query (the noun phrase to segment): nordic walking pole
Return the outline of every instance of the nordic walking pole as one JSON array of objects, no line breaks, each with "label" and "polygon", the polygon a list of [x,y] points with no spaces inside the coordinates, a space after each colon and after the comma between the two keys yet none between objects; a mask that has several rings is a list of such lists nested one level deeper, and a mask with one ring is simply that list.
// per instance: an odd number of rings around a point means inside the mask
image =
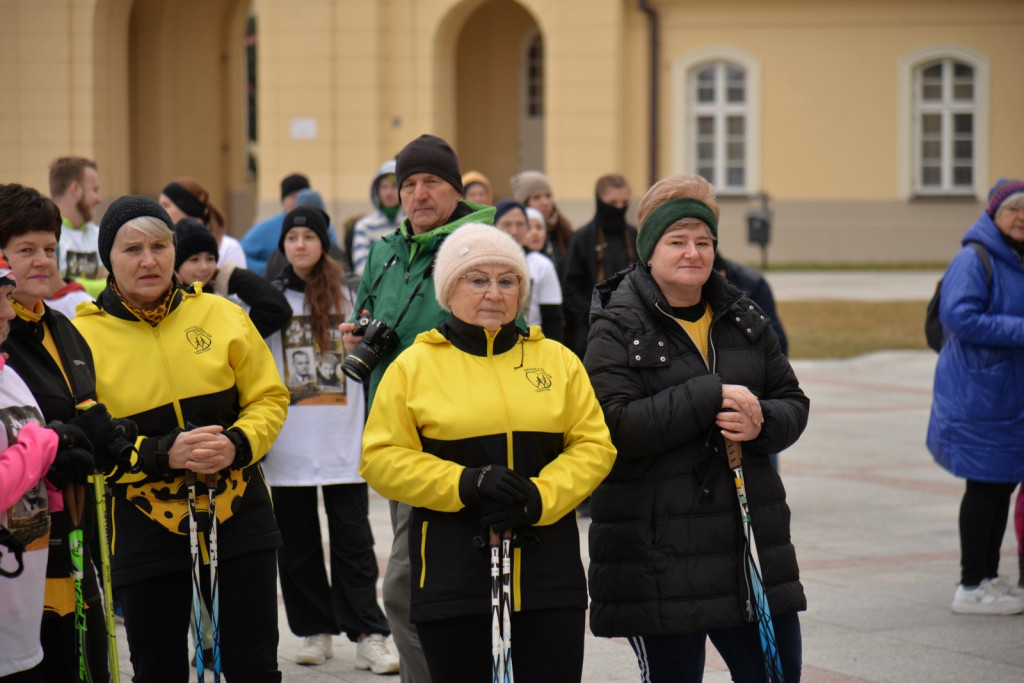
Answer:
[{"label": "nordic walking pole", "polygon": [[740,510],[745,543],[745,554],[747,574],[753,599],[753,604],[748,601],[746,606],[747,614],[753,619],[757,621],[764,661],[767,683],[784,683],[782,668],[778,653],[770,611],[765,593],[753,530],[751,524],[742,465],[742,450],[739,442],[725,439],[726,453],[729,467],[733,472]]},{"label": "nordic walking pole", "polygon": [[503,637],[501,645],[502,649],[503,678],[502,683],[513,683],[513,672],[511,656],[511,624],[510,619],[512,610],[511,597],[511,550],[512,530],[507,530],[502,533],[501,546],[502,576],[502,587],[501,604]]},{"label": "nordic walking pole", "polygon": [[[97,524],[97,529],[99,537],[101,574],[103,583],[105,620],[108,644],[108,664],[112,683],[120,683],[119,660],[117,649],[117,639],[113,605],[109,541],[106,517],[106,499],[105,478],[103,473],[97,469],[92,476],[96,506]],[[76,411],[86,411],[96,405],[96,401],[90,399],[76,404]]]},{"label": "nordic walking pole", "polygon": [[200,577],[200,558],[196,502],[196,473],[190,470],[185,473],[185,478],[188,491],[189,527],[193,595],[192,605],[194,624],[196,653],[195,657],[198,681],[205,681],[205,664],[203,654],[203,646],[202,601]]},{"label": "nordic walking pole", "polygon": [[103,474],[97,470],[92,476],[96,506],[100,550],[101,570],[104,594],[104,606],[108,645],[108,656],[110,672],[113,683],[120,683],[119,660],[117,649],[117,639],[113,605],[113,594],[112,590],[109,541],[107,534],[106,513],[106,496],[104,478]]},{"label": "nordic walking pole", "polygon": [[88,649],[86,640],[87,628],[82,584],[84,576],[84,561],[83,557],[84,543],[81,522],[84,511],[84,501],[85,493],[84,486],[77,484],[70,484],[63,488],[64,507],[71,525],[71,529],[68,534],[68,539],[75,595],[75,614],[74,625],[76,640],[76,652],[78,660],[77,681],[91,681],[87,658]]},{"label": "nordic walking pole", "polygon": [[216,490],[218,485],[219,475],[215,473],[206,475],[206,481],[208,490],[210,527],[209,537],[210,557],[211,589],[211,606],[210,610],[213,660],[213,675],[215,683],[220,681],[221,669],[221,659],[219,621],[219,588],[218,529],[219,525],[216,514]]},{"label": "nordic walking pole", "polygon": [[501,592],[500,545],[498,534],[491,528],[489,532],[491,587],[492,635],[491,641],[492,651],[492,683],[503,683],[502,676],[504,667],[501,628],[501,605],[502,597]]}]

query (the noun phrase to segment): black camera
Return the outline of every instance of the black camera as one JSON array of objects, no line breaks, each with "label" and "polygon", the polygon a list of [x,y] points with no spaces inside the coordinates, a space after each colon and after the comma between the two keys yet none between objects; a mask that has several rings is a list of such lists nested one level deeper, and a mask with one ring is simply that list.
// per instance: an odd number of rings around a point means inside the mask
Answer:
[{"label": "black camera", "polygon": [[357,320],[355,328],[351,331],[353,335],[363,337],[362,341],[349,353],[341,367],[344,374],[355,381],[362,383],[367,382],[372,372],[382,358],[397,347],[399,339],[394,330],[381,320],[364,317]]}]

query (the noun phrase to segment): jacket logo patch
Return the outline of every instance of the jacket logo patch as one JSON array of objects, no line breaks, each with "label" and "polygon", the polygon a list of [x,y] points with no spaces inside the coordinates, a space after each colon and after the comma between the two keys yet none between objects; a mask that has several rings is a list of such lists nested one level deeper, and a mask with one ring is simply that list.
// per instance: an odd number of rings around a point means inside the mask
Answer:
[{"label": "jacket logo patch", "polygon": [[187,329],[185,333],[188,341],[196,351],[199,354],[209,350],[212,345],[212,336],[207,332],[198,326],[194,326]]},{"label": "jacket logo patch", "polygon": [[524,370],[527,379],[537,392],[550,390],[552,386],[552,376],[541,368],[533,368]]}]

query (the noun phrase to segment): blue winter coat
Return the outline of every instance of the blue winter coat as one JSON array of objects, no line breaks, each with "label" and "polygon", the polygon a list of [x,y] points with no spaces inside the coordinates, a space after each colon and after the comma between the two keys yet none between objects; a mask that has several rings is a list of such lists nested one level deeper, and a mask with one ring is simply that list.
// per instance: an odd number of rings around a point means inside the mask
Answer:
[{"label": "blue winter coat", "polygon": [[[1006,243],[990,217],[984,212],[961,240],[965,246],[951,262],[943,279],[939,314],[942,323],[951,333],[940,353],[935,374],[933,400],[926,444],[937,462],[956,476],[983,482],[1024,482],[1024,267],[1020,258]],[[984,267],[977,253],[965,245],[969,241],[981,242],[989,252],[992,268],[992,282],[989,288]]]}]

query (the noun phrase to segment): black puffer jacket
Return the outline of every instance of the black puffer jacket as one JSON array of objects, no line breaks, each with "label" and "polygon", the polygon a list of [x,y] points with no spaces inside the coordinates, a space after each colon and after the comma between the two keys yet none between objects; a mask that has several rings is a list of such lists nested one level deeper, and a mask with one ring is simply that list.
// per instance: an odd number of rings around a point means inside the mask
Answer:
[{"label": "black puffer jacket", "polygon": [[773,615],[807,609],[789,529],[790,514],[781,480],[771,467],[767,456],[794,444],[806,425],[809,405],[764,313],[714,271],[702,291],[712,308],[708,365],[677,321],[647,268],[635,266],[596,286],[591,313],[592,325],[585,362],[619,454],[612,472],[592,495],[590,537],[591,630],[598,636],[618,636],[681,633],[743,625],[749,592],[743,577],[741,524],[735,487],[724,457],[724,442],[714,419],[722,404],[722,383],[744,385],[760,399],[765,422],[757,439],[742,443],[747,492],[769,602]]}]

